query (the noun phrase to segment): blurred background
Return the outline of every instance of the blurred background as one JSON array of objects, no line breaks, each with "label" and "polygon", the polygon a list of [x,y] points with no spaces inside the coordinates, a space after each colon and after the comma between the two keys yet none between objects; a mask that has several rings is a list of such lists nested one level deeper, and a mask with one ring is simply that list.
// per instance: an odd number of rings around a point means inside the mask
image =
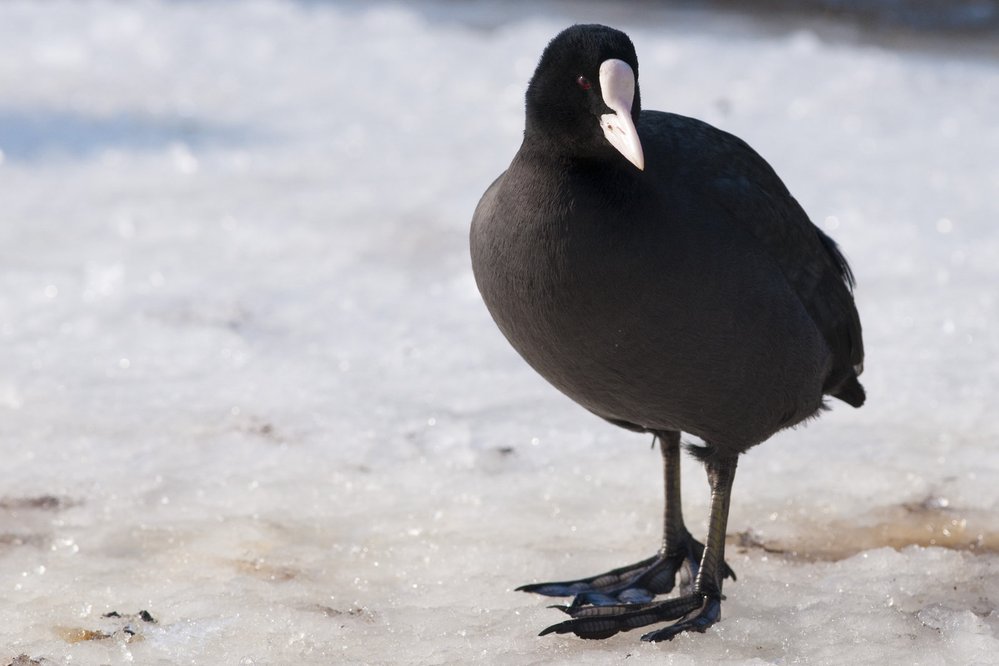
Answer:
[{"label": "blurred background", "polygon": [[994,31],[999,23],[999,5],[993,0],[959,0],[952,2],[941,0],[806,0],[802,2],[778,0],[766,0],[750,3],[721,2],[689,2],[684,4],[718,10],[740,10],[747,15],[762,14],[770,18],[783,14],[788,20],[823,19],[888,33],[900,30],[909,30],[925,35],[936,34],[947,38],[959,33],[974,34],[983,37]]},{"label": "blurred background", "polygon": [[[388,2],[382,1],[0,2],[0,575],[0,664],[652,663],[990,663],[999,651],[999,417],[999,2],[939,0]],[[477,199],[515,154],[523,129],[523,90],[548,39],[575,22],[604,22],[629,32],[639,55],[643,106],[700,118],[744,138],[772,164],[815,222],[839,242],[858,277],[857,298],[865,329],[867,406],[858,411],[839,405],[809,426],[780,434],[744,456],[734,490],[727,559],[740,578],[728,587],[724,620],[709,633],[646,646],[634,631],[603,642],[534,635],[560,614],[512,588],[528,582],[588,575],[646,557],[658,546],[662,492],[658,457],[647,438],[617,430],[564,399],[518,359],[487,316],[471,276],[466,233]],[[703,535],[709,503],[702,468],[691,459],[683,472],[688,527]]]}]

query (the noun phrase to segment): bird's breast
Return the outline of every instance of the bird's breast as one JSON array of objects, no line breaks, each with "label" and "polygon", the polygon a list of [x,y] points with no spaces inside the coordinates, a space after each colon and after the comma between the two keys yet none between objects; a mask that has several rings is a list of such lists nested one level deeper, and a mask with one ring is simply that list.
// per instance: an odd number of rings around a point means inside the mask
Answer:
[{"label": "bird's breast", "polygon": [[648,391],[671,373],[671,355],[652,353],[662,358],[649,359],[650,349],[666,352],[672,324],[662,318],[669,305],[663,298],[662,287],[649,288],[660,262],[652,260],[647,233],[644,243],[639,241],[640,234],[630,233],[625,222],[610,213],[597,220],[567,205],[563,214],[554,214],[526,219],[495,217],[473,230],[473,268],[485,303],[504,335],[532,367],[567,395],[600,415],[620,417],[641,393],[641,400],[656,400],[660,405],[666,398]]},{"label": "bird's breast", "polygon": [[677,429],[709,438],[763,441],[793,413],[815,411],[821,399],[819,378],[828,353],[812,323],[779,270],[767,256],[744,243],[723,224],[697,213],[697,209],[646,195],[637,209],[617,200],[613,206],[592,205],[585,196],[551,201],[545,207],[525,206],[518,197],[499,197],[476,213],[472,231],[473,270],[484,301],[503,334],[530,365],[565,394],[599,416],[652,429]]}]

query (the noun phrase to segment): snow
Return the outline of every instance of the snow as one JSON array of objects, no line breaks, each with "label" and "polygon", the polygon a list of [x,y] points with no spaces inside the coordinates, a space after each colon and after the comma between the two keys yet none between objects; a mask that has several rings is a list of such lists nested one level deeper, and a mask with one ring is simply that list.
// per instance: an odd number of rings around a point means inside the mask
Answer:
[{"label": "snow", "polygon": [[[864,40],[834,39],[808,25],[763,27],[738,16],[613,4],[435,4],[242,2],[180,3],[0,2],[0,454],[0,663],[148,664],[523,663],[991,663],[999,651],[999,332],[999,124],[999,69],[994,61],[958,50],[894,50]],[[643,104],[703,118],[743,137],[771,161],[816,222],[836,236],[854,266],[866,336],[868,404],[860,411],[839,404],[818,421],[776,437],[744,456],[735,483],[728,556],[740,579],[727,585],[722,621],[708,632],[650,646],[633,631],[601,642],[535,634],[562,617],[543,599],[512,591],[519,583],[592,574],[651,555],[659,540],[662,474],[649,438],[626,433],[590,416],[535,376],[502,339],[478,298],[467,257],[467,227],[478,196],[514,155],[522,126],[522,91],[544,44],[560,29],[579,20],[600,20],[628,30],[640,54]],[[687,458],[683,475],[688,526],[703,535],[709,504],[703,470]]]}]

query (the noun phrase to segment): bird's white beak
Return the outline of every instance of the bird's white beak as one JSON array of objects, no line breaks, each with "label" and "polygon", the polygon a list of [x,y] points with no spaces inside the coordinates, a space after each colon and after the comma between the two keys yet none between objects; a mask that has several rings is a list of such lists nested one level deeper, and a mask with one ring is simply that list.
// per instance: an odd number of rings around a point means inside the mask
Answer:
[{"label": "bird's white beak", "polygon": [[600,122],[605,136],[612,146],[640,170],[644,170],[644,155],[637,131],[631,116],[631,110],[634,99],[635,85],[635,74],[631,67],[620,59],[609,59],[602,63],[599,70],[599,80],[604,103],[615,112],[601,115]]}]

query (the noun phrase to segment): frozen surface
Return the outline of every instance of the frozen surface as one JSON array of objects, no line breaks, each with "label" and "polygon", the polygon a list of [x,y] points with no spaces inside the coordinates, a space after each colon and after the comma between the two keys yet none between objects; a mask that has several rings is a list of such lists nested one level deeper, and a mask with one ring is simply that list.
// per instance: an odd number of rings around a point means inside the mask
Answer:
[{"label": "frozen surface", "polygon": [[[614,663],[994,663],[999,650],[999,147],[999,68],[993,60],[828,41],[807,30],[756,30],[731,17],[600,5],[467,5],[260,3],[0,3],[0,530],[0,664],[23,654],[44,664]],[[561,617],[544,600],[511,591],[527,581],[591,574],[650,555],[659,539],[660,472],[648,438],[622,432],[585,413],[539,379],[509,349],[478,299],[467,257],[467,226],[477,198],[515,152],[522,126],[522,92],[542,47],[559,29],[584,18],[628,29],[639,50],[643,104],[700,117],[743,136],[772,162],[812,216],[838,239],[855,267],[866,334],[868,406],[858,412],[840,404],[817,423],[779,436],[745,456],[736,481],[728,557],[740,580],[727,586],[723,622],[709,633],[649,646],[634,632],[600,642],[534,634]],[[707,492],[701,468],[690,460],[683,471],[688,524],[699,534],[706,526]]]}]

